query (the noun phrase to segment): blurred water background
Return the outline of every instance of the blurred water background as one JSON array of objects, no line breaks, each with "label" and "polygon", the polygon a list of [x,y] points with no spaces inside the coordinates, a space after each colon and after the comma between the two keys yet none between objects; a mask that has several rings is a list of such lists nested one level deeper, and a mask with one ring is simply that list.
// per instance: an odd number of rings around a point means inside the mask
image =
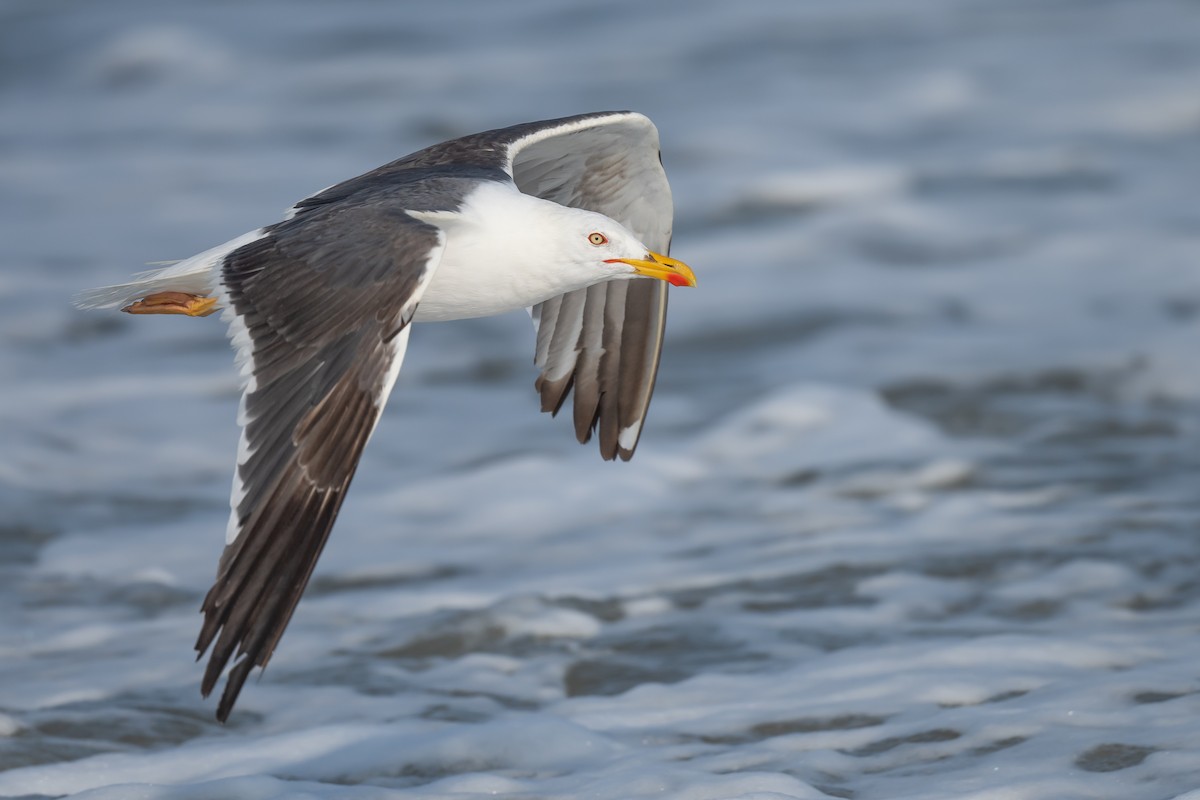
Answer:
[{"label": "blurred water background", "polygon": [[[0,7],[0,796],[147,798],[1007,798],[1181,798],[1200,785],[1200,369],[1200,6],[1193,0],[825,0],[500,2],[7,0]],[[659,387],[637,459],[609,465],[535,408],[530,323],[523,315],[419,327],[395,393],[307,595],[263,680],[249,684],[228,727],[198,695],[197,610],[221,551],[235,442],[236,374],[220,322],[74,312],[71,293],[203,250],[266,223],[311,192],[444,138],[529,120],[628,107],[657,121],[678,210],[673,253],[696,267],[700,288],[674,292]]]}]

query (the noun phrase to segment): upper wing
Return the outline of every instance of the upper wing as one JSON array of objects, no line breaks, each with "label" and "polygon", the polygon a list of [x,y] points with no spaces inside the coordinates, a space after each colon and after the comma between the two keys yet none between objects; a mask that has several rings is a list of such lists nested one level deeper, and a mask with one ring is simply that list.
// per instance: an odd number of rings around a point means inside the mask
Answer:
[{"label": "upper wing", "polygon": [[445,238],[437,228],[412,218],[398,205],[349,201],[310,211],[300,224],[285,222],[266,230],[262,237],[229,253],[221,269],[222,294],[246,384],[238,419],[242,426],[228,538],[215,582],[203,603],[204,622],[196,646],[200,655],[213,646],[201,687],[205,697],[211,692],[230,658],[240,657],[230,673],[216,716],[225,721],[252,667],[266,665],[288,622],[326,541],[360,457],[398,373],[409,333],[408,323],[441,255]]},{"label": "upper wing", "polygon": [[[535,363],[541,372],[536,384],[543,411],[557,413],[574,387],[574,424],[578,440],[585,443],[598,428],[600,451],[604,459],[632,458],[652,395],[661,352],[667,305],[667,285],[660,280],[610,281],[552,299],[530,310],[538,330]],[[582,116],[517,127],[521,134],[509,144],[507,168],[520,190],[564,205],[597,211],[627,226],[652,250],[669,253],[673,216],[671,192],[660,160],[658,132],[648,118],[636,113],[618,112]]]}]

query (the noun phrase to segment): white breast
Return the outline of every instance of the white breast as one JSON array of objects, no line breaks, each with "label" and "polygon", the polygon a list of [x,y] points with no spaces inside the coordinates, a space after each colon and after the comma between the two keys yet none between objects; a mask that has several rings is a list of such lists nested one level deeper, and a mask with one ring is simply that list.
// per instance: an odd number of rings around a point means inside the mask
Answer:
[{"label": "white breast", "polygon": [[415,321],[437,321],[489,316],[529,307],[550,298],[583,287],[604,276],[586,273],[560,256],[563,221],[576,211],[519,192],[510,183],[482,182],[457,212],[409,212],[412,216],[440,227],[448,238],[439,264],[420,302],[415,317]]}]

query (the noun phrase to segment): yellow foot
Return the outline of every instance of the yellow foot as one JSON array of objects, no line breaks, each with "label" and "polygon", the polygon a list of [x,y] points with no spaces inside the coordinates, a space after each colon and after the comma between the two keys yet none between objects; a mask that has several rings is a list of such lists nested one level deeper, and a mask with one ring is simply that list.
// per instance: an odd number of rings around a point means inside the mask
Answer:
[{"label": "yellow foot", "polygon": [[217,298],[172,291],[153,293],[123,308],[122,311],[133,314],[181,314],[194,317],[208,316],[217,310]]}]

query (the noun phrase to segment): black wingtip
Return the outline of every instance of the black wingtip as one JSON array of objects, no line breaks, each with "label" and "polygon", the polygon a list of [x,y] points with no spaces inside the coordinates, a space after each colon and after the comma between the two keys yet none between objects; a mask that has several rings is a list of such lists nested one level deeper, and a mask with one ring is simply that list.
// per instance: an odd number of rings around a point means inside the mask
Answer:
[{"label": "black wingtip", "polygon": [[229,673],[226,684],[217,708],[216,719],[225,724],[237,700],[243,686],[255,664],[253,659],[247,657],[236,663]]}]

